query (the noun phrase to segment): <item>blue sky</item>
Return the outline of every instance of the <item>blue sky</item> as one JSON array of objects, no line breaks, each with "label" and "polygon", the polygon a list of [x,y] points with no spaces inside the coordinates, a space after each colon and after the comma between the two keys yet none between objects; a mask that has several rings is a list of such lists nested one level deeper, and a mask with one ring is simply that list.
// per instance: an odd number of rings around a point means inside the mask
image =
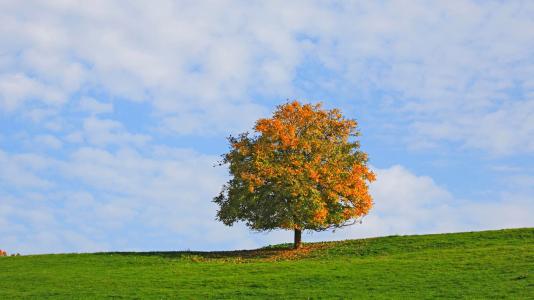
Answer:
[{"label": "blue sky", "polygon": [[226,169],[212,167],[227,149],[226,136],[250,129],[257,118],[268,116],[276,106],[291,98],[340,108],[347,117],[357,119],[362,133],[361,142],[379,179],[370,187],[376,206],[361,224],[337,231],[305,234],[304,240],[331,240],[395,234],[414,234],[534,226],[534,37],[534,4],[530,1],[264,1],[161,1],[156,4],[138,1],[92,1],[89,5],[62,1],[4,1],[0,3],[0,247],[10,252],[35,253],[123,250],[200,250],[252,248],[291,240],[291,232],[252,233],[242,225],[227,227],[215,221],[216,207],[210,202],[228,178]]}]

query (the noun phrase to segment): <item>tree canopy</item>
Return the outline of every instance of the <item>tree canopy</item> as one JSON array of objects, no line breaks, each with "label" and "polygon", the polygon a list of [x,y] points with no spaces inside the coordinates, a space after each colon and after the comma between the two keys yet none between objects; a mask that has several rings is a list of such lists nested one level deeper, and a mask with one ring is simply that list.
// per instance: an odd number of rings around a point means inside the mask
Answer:
[{"label": "tree canopy", "polygon": [[319,231],[353,224],[355,220],[367,214],[374,203],[368,191],[368,183],[375,180],[375,175],[367,167],[368,155],[360,150],[360,145],[356,138],[360,135],[355,120],[345,118],[338,109],[324,109],[321,104],[301,104],[297,100],[277,107],[271,118],[258,119],[254,127],[254,134],[245,133],[229,137],[230,151],[224,155],[220,165],[228,164],[231,178],[223,187],[220,193],[213,201],[219,205],[217,219],[230,226],[239,221],[245,222],[248,227],[254,230],[265,230],[280,229],[295,230],[295,248],[300,246],[301,230],[312,230]]}]

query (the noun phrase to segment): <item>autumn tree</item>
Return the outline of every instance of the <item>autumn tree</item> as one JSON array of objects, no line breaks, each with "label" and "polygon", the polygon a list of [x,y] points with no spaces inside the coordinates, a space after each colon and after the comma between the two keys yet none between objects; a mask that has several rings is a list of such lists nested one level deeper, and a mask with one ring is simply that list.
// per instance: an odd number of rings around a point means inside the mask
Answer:
[{"label": "autumn tree", "polygon": [[219,205],[217,219],[230,226],[239,221],[244,221],[249,228],[260,231],[278,229],[294,230],[294,247],[299,248],[301,244],[301,235],[303,230],[320,231],[350,225],[368,213],[373,203],[368,190],[368,183],[376,179],[367,166],[367,155],[360,150],[359,143],[356,139],[359,134],[355,120],[345,118],[338,109],[326,110],[319,104],[303,104],[295,101],[278,106],[271,118],[258,119],[254,127],[254,134],[245,133],[229,137],[230,151],[224,155],[220,165],[228,164],[231,178],[223,187],[221,192],[213,201]]}]

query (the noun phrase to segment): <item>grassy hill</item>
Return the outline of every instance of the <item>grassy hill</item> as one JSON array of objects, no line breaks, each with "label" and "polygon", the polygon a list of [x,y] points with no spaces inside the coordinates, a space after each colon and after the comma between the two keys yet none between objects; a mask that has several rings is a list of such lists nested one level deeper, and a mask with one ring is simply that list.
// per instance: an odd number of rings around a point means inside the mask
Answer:
[{"label": "grassy hill", "polygon": [[0,257],[0,299],[33,298],[66,298],[70,299],[103,298],[137,298],[150,299],[173,298],[187,299],[210,298],[281,298],[300,299],[341,298],[405,299],[418,298],[534,299],[534,228],[415,236],[395,236],[337,242],[305,244],[305,248],[297,251],[285,249],[283,245],[248,251],[216,252],[168,252],[71,254]]}]

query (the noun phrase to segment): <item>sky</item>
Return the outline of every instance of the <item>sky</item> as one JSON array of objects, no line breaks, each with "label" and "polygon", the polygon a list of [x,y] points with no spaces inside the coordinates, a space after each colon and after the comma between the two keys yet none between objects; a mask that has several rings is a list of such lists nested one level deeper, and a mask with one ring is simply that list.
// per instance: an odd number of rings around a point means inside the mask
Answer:
[{"label": "sky", "polygon": [[215,220],[217,207],[211,202],[229,177],[226,167],[214,167],[228,148],[227,136],[250,130],[257,118],[268,117],[277,106],[293,99],[340,109],[346,117],[358,120],[362,145],[378,178],[370,187],[375,206],[360,224],[335,231],[304,233],[304,241],[337,240],[376,236],[469,231],[534,226],[534,1],[89,1],[0,1],[0,249],[27,254],[64,252],[249,249],[293,240],[291,231],[252,232],[240,223],[230,228]]}]

